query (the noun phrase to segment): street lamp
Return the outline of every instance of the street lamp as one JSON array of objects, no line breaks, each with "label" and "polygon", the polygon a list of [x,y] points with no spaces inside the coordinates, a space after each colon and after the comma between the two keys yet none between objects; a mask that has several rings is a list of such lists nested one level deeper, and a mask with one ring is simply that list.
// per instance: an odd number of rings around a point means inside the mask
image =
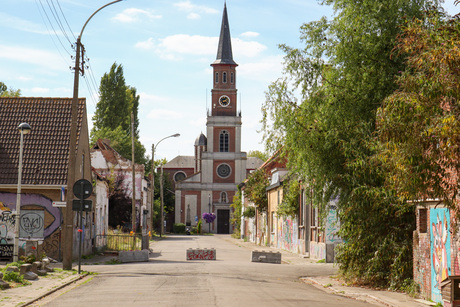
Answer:
[{"label": "street lamp", "polygon": [[[162,141],[168,138],[174,137],[178,137],[181,135],[178,133],[165,137],[159,141],[156,145],[152,144],[152,195],[151,214],[150,225],[150,229],[153,230],[153,225],[154,193],[154,188],[155,184],[154,179],[155,170],[154,163],[154,159],[156,148]],[[161,171],[160,187],[161,208],[160,215],[161,215],[160,220],[160,237],[162,236],[163,230],[164,217],[163,214],[164,208],[163,197],[163,193],[162,182],[163,174]],[[163,168],[160,170],[163,171]]]},{"label": "street lamp", "polygon": [[20,132],[20,147],[19,156],[18,175],[17,196],[16,205],[15,228],[15,235],[13,255],[13,262],[17,262],[19,259],[19,242],[20,220],[20,215],[21,193],[21,189],[22,169],[23,147],[23,136],[31,131],[30,125],[26,123],[22,123],[17,127]]},{"label": "street lamp", "polygon": [[78,105],[79,76],[81,71],[83,73],[83,68],[80,63],[81,51],[82,48],[81,39],[85,28],[94,15],[104,8],[115,3],[123,1],[124,0],[116,0],[104,5],[95,11],[86,21],[77,39],[76,46],[76,52],[74,72],[74,79],[73,98],[71,108],[71,122],[69,152],[69,158],[67,180],[67,187],[66,208],[64,218],[64,225],[65,225],[63,233],[64,240],[63,253],[63,269],[69,270],[72,269],[73,239],[73,216],[72,203],[73,195],[69,192],[71,186],[75,181],[76,173],[75,169],[76,165],[77,137]]}]

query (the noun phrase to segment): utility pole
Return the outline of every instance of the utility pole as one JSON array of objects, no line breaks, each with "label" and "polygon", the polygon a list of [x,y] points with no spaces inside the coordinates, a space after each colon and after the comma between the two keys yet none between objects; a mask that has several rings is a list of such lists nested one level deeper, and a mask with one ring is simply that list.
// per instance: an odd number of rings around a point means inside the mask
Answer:
[{"label": "utility pole", "polygon": [[101,7],[90,16],[85,23],[77,39],[76,46],[76,52],[74,72],[74,87],[72,104],[71,109],[71,122],[69,150],[69,159],[67,179],[67,184],[66,207],[64,211],[63,248],[63,269],[68,270],[72,269],[73,239],[73,222],[72,199],[71,187],[75,181],[76,176],[75,167],[76,169],[77,139],[78,104],[79,74],[84,72],[83,67],[80,67],[80,58],[83,47],[81,43],[81,38],[85,28],[88,23],[94,15],[104,8],[112,4],[122,1],[123,0],[115,0]]},{"label": "utility pole", "polygon": [[153,210],[155,207],[155,147],[152,143],[152,203],[150,207],[150,232],[152,235],[153,237]]},{"label": "utility pole", "polygon": [[160,185],[160,194],[161,206],[160,215],[161,213],[160,222],[160,237],[161,237],[164,230],[164,205],[163,186],[163,165],[161,166]]},{"label": "utility pole", "polygon": [[136,232],[136,208],[135,187],[135,156],[134,135],[134,115],[132,111],[131,114],[131,129],[132,149],[132,231],[134,235]]}]

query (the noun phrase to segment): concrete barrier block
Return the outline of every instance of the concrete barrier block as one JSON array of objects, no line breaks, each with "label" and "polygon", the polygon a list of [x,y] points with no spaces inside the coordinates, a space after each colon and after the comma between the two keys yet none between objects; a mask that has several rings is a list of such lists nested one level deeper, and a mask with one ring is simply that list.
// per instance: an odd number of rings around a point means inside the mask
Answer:
[{"label": "concrete barrier block", "polygon": [[189,260],[216,260],[216,250],[214,249],[202,249],[196,248],[198,249],[187,249],[186,254],[186,259]]},{"label": "concrete barrier block", "polygon": [[30,272],[32,268],[32,264],[26,263],[28,264],[22,264],[20,267],[20,275],[24,275],[28,272]]},{"label": "concrete barrier block", "polygon": [[37,274],[38,270],[41,268],[42,264],[40,261],[35,261],[37,262],[33,262],[32,265],[31,270],[32,272]]},{"label": "concrete barrier block", "polygon": [[30,271],[26,272],[23,276],[24,276],[24,279],[29,280],[34,280],[38,279],[38,275]]},{"label": "concrete barrier block", "polygon": [[252,251],[251,260],[253,262],[259,262],[268,263],[281,264],[281,253],[279,252],[265,251]]},{"label": "concrete barrier block", "polygon": [[121,263],[136,262],[148,262],[149,260],[149,252],[147,249],[140,251],[120,251],[118,257],[118,258]]}]

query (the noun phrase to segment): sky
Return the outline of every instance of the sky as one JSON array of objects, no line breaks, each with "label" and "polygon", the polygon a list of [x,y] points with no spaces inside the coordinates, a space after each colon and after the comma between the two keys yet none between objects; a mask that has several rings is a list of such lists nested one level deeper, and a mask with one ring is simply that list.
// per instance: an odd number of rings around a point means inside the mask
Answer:
[{"label": "sky", "polygon": [[[156,148],[155,159],[165,158],[170,160],[179,155],[193,155],[194,142],[201,132],[206,133],[206,112],[211,100],[212,78],[212,68],[210,64],[215,60],[224,4],[224,0],[125,0],[102,9],[86,25],[81,40],[85,48],[88,68],[80,79],[79,97],[86,97],[90,130],[98,98],[97,94],[101,77],[108,72],[113,63],[123,65],[126,84],[135,87],[140,96],[139,117],[140,140],[151,157],[151,145],[172,134],[180,133],[181,137],[165,139]],[[98,9],[111,0],[3,0],[0,15],[0,81],[14,89],[20,89],[23,97],[73,97],[73,71],[75,52],[72,46],[87,20]],[[302,47],[299,37],[299,28],[304,23],[317,20],[323,16],[332,17],[331,7],[320,5],[318,0],[227,0],[227,5],[234,59],[238,64],[237,75],[238,102],[242,113],[242,151],[264,150],[260,121],[262,117],[261,109],[268,86],[282,75],[283,54],[277,45],[286,44],[292,47]],[[460,9],[454,6],[454,0],[446,0],[443,6],[451,14],[456,14]]]}]

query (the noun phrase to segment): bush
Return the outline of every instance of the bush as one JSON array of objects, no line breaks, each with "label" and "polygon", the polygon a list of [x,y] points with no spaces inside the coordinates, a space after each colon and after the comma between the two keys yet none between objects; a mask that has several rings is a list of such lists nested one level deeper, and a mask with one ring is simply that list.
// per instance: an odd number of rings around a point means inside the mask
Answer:
[{"label": "bush", "polygon": [[173,232],[176,233],[185,233],[186,225],[182,223],[175,223],[173,226]]},{"label": "bush", "polygon": [[23,278],[18,272],[10,271],[6,271],[3,276],[3,280],[9,282],[15,282],[24,285],[30,285],[31,283]]},{"label": "bush", "polygon": [[202,232],[202,220],[200,219],[197,224],[196,229],[197,230],[197,234],[201,234]]},{"label": "bush", "polygon": [[255,216],[255,207],[250,206],[248,207],[244,210],[243,215],[246,218],[254,218]]}]

